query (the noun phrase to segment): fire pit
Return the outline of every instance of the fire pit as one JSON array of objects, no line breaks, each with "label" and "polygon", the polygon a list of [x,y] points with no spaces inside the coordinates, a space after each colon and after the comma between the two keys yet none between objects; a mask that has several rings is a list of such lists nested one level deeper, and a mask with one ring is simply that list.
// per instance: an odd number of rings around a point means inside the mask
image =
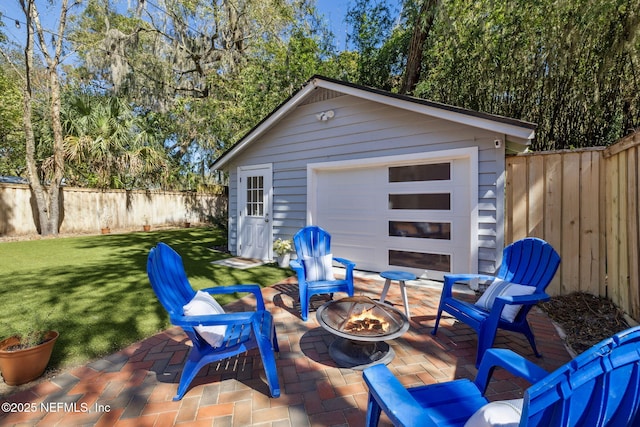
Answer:
[{"label": "fire pit", "polygon": [[369,366],[382,363],[387,364],[395,357],[395,351],[384,341],[397,338],[409,329],[409,323],[407,317],[400,311],[386,304],[378,302],[363,296],[358,296],[327,302],[317,310],[316,315],[318,321],[323,328],[336,336],[329,348],[329,353],[338,366],[361,370]]}]

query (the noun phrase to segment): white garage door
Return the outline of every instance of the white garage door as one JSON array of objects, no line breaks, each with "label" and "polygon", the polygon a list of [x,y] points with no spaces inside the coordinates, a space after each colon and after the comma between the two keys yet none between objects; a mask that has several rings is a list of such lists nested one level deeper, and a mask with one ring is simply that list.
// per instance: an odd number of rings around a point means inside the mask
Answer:
[{"label": "white garage door", "polygon": [[317,169],[315,173],[315,223],[330,232],[332,236],[332,251],[334,255],[350,259],[357,264],[357,269],[377,272],[392,269],[400,269],[414,272],[419,276],[440,280],[449,272],[471,272],[478,268],[472,265],[472,207],[470,185],[476,180],[471,177],[470,157],[394,163],[363,167]]}]

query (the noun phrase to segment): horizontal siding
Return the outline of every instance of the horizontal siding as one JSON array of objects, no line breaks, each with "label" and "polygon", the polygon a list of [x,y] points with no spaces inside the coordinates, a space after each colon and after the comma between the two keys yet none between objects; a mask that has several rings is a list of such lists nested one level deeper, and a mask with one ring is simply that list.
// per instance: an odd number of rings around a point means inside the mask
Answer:
[{"label": "horizontal siding", "polygon": [[[322,107],[311,105],[300,107],[278,126],[263,136],[261,143],[253,144],[242,157],[250,157],[253,164],[272,162],[276,157],[279,162],[287,162],[287,168],[306,168],[307,162],[321,162],[331,160],[344,160],[380,156],[407,154],[425,151],[425,141],[429,143],[428,151],[467,147],[476,135],[470,130],[462,132],[459,125],[441,120],[425,119],[422,115],[381,107],[373,103],[365,103],[378,108],[363,108],[359,114],[345,117],[340,113],[344,109],[333,107],[336,116],[328,122],[318,122],[315,117],[316,112],[323,111]],[[336,102],[346,97],[342,97],[332,100]],[[420,129],[416,129],[418,122]]]},{"label": "horizontal siding", "polygon": [[228,225],[228,249],[235,254],[237,246],[237,211],[238,213],[237,196],[238,192],[237,185],[237,172],[235,168],[229,171],[229,197],[228,204],[229,208],[228,213],[229,218]]},{"label": "horizontal siding", "polygon": [[[478,226],[479,260],[479,271],[493,272],[496,259],[496,246],[497,196],[503,192],[497,189],[496,156],[503,155],[503,151],[494,149],[493,140],[501,136],[485,131],[360,99],[350,96],[340,96],[328,100],[299,106],[276,125],[234,158],[227,166],[230,176],[230,216],[236,217],[236,170],[239,165],[251,165],[271,163],[273,167],[273,217],[274,237],[290,238],[306,221],[306,207],[307,164],[331,161],[337,161],[412,154],[479,146],[479,222]],[[335,117],[325,122],[316,120],[316,114],[333,109]],[[230,222],[229,242],[231,249],[235,248],[235,217]]]}]

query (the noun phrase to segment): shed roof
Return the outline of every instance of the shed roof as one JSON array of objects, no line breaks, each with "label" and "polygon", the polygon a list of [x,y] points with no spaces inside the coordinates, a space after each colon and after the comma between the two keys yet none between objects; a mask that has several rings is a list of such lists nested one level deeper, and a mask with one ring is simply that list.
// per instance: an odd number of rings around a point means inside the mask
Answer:
[{"label": "shed roof", "polygon": [[394,107],[479,128],[512,137],[516,143],[524,149],[535,135],[536,124],[524,121],[462,108],[414,97],[390,92],[330,78],[314,74],[303,87],[277,107],[212,164],[213,169],[223,169],[226,164],[250,145],[259,139],[259,137],[274,126],[288,114],[311,97],[314,91],[321,88],[349,95]]}]

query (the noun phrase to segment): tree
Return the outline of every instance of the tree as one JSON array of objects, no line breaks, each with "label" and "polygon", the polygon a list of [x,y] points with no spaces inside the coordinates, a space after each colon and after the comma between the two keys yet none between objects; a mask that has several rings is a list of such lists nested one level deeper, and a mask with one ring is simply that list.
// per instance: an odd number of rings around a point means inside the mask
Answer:
[{"label": "tree", "polygon": [[0,175],[20,176],[25,169],[25,148],[23,128],[22,123],[23,106],[21,89],[19,85],[20,80],[17,72],[4,61],[0,61],[0,106],[0,150]]},{"label": "tree", "polygon": [[167,111],[178,98],[205,99],[211,94],[211,85],[221,76],[233,73],[244,64],[246,57],[265,41],[287,37],[287,30],[301,14],[310,10],[306,0],[287,2],[276,0],[245,1],[241,0],[192,1],[162,0],[153,3],[140,1],[136,9],[127,11],[126,15],[117,11],[109,0],[91,0],[74,28],[72,40],[83,62],[85,78],[102,84],[117,95],[124,95],[137,104],[160,111]]},{"label": "tree", "polygon": [[[423,62],[423,52],[432,27],[435,19],[436,11],[439,1],[437,0],[422,0],[417,11],[412,18],[414,23],[410,42],[407,55],[406,65],[402,81],[399,92],[403,94],[412,94],[415,88],[420,79]],[[405,7],[405,10],[409,9]]]},{"label": "tree", "polygon": [[419,96],[476,110],[528,120],[538,124],[537,136],[533,149],[557,149],[610,144],[640,125],[640,89],[637,69],[640,58],[640,0],[584,0],[525,2],[508,2],[452,0],[442,3],[438,10],[423,58],[424,71],[414,92]]},{"label": "tree", "polygon": [[[326,58],[332,58],[332,53],[325,50],[320,46],[320,38],[313,35],[308,29],[299,28],[286,40],[273,40],[265,41],[258,50],[248,56],[243,65],[237,72],[216,80],[212,88],[214,93],[204,102],[211,113],[203,115],[209,118],[209,125],[217,129],[216,134],[226,141],[236,141],[260,120],[267,115],[287,97],[295,93],[313,74],[335,75],[340,67],[335,62]],[[223,144],[211,159],[215,159],[225,147]]]},{"label": "tree", "polygon": [[[532,149],[556,149],[610,144],[640,126],[640,80],[637,75],[640,58],[640,0],[572,0],[557,2],[551,0],[503,2],[488,0],[403,0],[401,15],[396,19],[385,0],[370,2],[360,0],[350,9],[347,19],[353,29],[349,37],[357,53],[358,72],[354,78],[356,82],[472,109],[532,121],[539,125]],[[388,31],[394,19],[399,23]]]},{"label": "tree", "polygon": [[356,0],[354,5],[349,8],[346,19],[352,30],[348,35],[347,39],[354,47],[358,55],[358,74],[355,82],[362,84],[383,89],[391,90],[395,84],[393,80],[392,68],[395,61],[392,57],[395,51],[385,48],[385,42],[392,38],[393,22],[393,12],[386,0],[378,0],[373,3],[367,0]]},{"label": "tree", "polygon": [[21,176],[25,169],[25,147],[22,120],[23,106],[21,82],[22,78],[20,70],[16,65],[22,54],[8,40],[3,31],[4,22],[0,19],[0,175]]},{"label": "tree", "polygon": [[[59,195],[64,171],[64,153],[63,136],[60,112],[61,104],[61,95],[60,68],[63,52],[63,47],[67,13],[69,8],[68,0],[62,0],[60,11],[58,30],[53,35],[52,45],[48,46],[44,30],[41,23],[35,0],[19,0],[26,20],[25,77],[23,94],[24,98],[24,121],[27,175],[29,180],[29,184],[34,194],[38,211],[38,218],[41,235],[58,234],[60,211]],[[34,61],[35,37],[37,37],[39,50],[46,63],[48,80],[50,116],[53,139],[53,153],[49,160],[38,164],[36,157],[36,143],[33,126],[33,115],[34,89],[32,85],[32,75],[34,68]]]},{"label": "tree", "polygon": [[103,188],[125,188],[123,189],[169,187],[173,170],[170,159],[163,146],[164,136],[162,129],[154,119],[154,114],[136,114],[122,98],[106,95],[69,90],[63,104],[62,118],[65,135],[65,150],[67,157],[66,178],[69,185]]},{"label": "tree", "polygon": [[82,66],[77,70],[76,79],[92,84],[95,89],[125,99],[134,106],[137,113],[153,117],[164,126],[166,150],[174,157],[173,165],[181,170],[178,176],[187,188],[193,188],[195,181],[206,181],[207,165],[280,102],[284,94],[290,94],[313,74],[319,72],[321,64],[332,61],[333,56],[323,43],[329,39],[315,16],[315,10],[307,0],[284,2],[277,0],[242,1],[238,0],[140,2],[139,7],[122,14],[108,0],[91,0],[84,12],[75,23],[71,38],[79,53]]}]

